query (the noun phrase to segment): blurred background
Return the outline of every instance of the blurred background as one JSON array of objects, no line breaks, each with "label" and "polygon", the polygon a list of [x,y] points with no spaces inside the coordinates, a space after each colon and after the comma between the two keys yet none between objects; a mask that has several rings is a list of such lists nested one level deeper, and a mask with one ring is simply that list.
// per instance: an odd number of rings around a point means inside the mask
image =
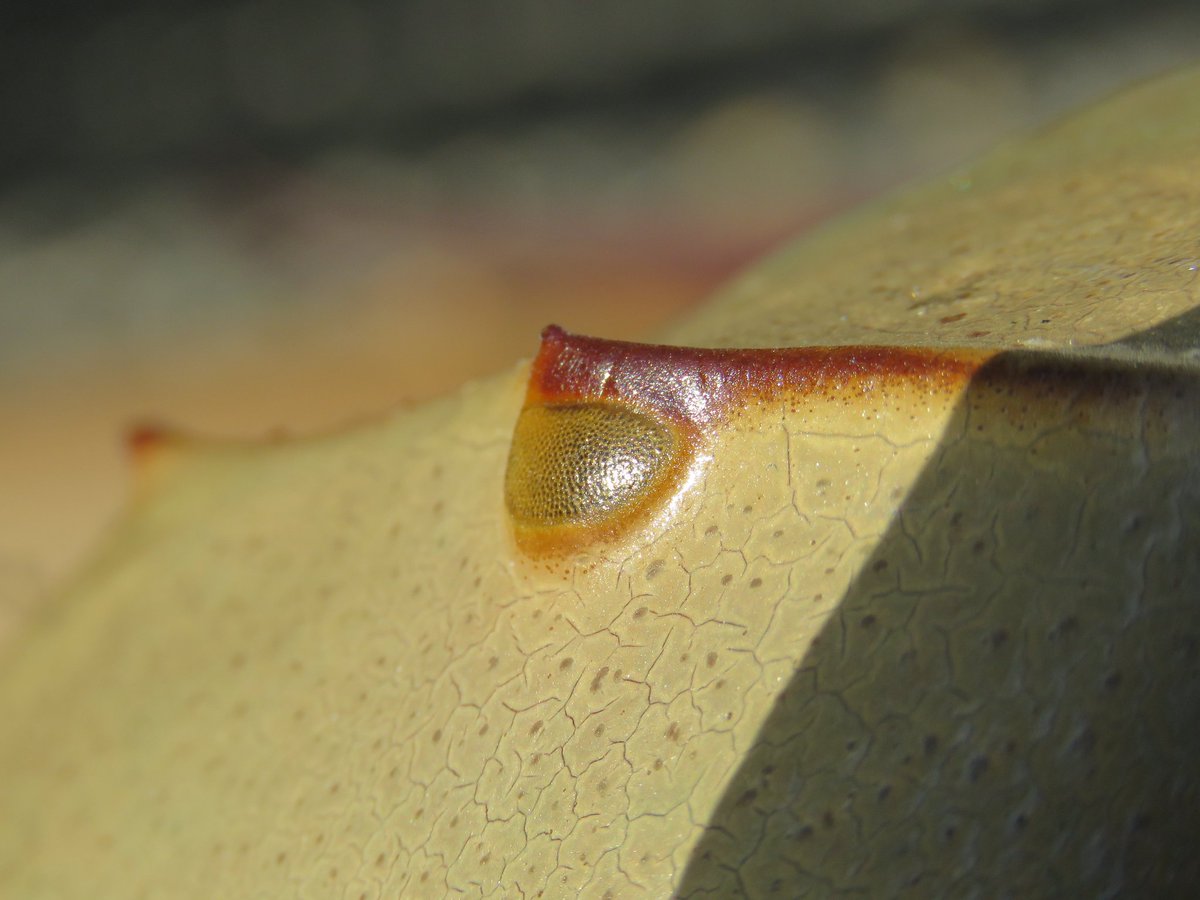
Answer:
[{"label": "blurred background", "polygon": [[830,215],[905,180],[941,170],[1129,82],[1200,58],[1200,7],[1182,2],[1075,0],[629,0],[98,0],[10,0],[0,7],[0,627],[79,562],[120,507],[129,474],[122,436],[133,423],[159,420],[202,435],[241,437],[319,430],[436,394],[532,353],[545,323],[615,338],[647,338],[750,260]]}]

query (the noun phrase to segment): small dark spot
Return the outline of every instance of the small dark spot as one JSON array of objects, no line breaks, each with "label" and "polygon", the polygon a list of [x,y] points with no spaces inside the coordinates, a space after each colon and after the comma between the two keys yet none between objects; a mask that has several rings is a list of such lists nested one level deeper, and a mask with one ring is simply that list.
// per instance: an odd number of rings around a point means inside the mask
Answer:
[{"label": "small dark spot", "polygon": [[637,620],[642,618],[648,613],[648,608],[643,606],[638,608],[633,614],[632,619]]},{"label": "small dark spot", "polygon": [[276,865],[282,865],[286,860],[286,852],[280,852],[275,856],[275,861]]},{"label": "small dark spot", "polygon": [[757,791],[754,789],[749,789],[742,794],[736,802],[736,807],[744,807],[752,803],[757,797]]},{"label": "small dark spot", "polygon": [[751,579],[749,584],[751,588],[759,588],[762,584],[762,579],[759,577],[755,577]]},{"label": "small dark spot", "polygon": [[489,727],[488,723],[484,723],[479,729],[477,733],[481,737],[487,734]]},{"label": "small dark spot", "polygon": [[876,624],[877,620],[875,614],[867,614],[862,618],[860,623],[862,627],[869,628]]},{"label": "small dark spot", "polygon": [[784,535],[784,531],[782,529],[778,529],[773,532],[772,537],[776,539],[780,538]]},{"label": "small dark spot", "polygon": [[833,828],[835,824],[834,813],[830,810],[826,810],[822,816],[822,823],[828,828]]},{"label": "small dark spot", "polygon": [[1023,813],[1018,813],[1013,820],[1013,829],[1019,832],[1025,830],[1029,822],[1028,816]]},{"label": "small dark spot", "polygon": [[378,869],[384,866],[386,862],[386,855],[382,852],[377,855],[375,861],[375,865]]},{"label": "small dark spot", "polygon": [[595,727],[593,734],[597,737],[602,736],[605,730],[605,726],[602,722]]},{"label": "small dark spot", "polygon": [[953,841],[957,833],[956,827],[952,825],[946,827],[943,832],[944,839],[948,842]]},{"label": "small dark spot", "polygon": [[433,732],[432,738],[432,742],[436,744],[439,742],[442,736],[442,730],[438,729]]},{"label": "small dark spot", "polygon": [[718,679],[714,685],[714,689],[720,690],[725,686],[726,682],[724,679]]},{"label": "small dark spot", "polygon": [[706,666],[709,668],[713,668],[718,660],[718,654],[715,652],[708,652],[706,659]]},{"label": "small dark spot", "polygon": [[646,571],[646,578],[650,580],[654,579],[663,569],[665,566],[665,561],[661,559],[651,562]]},{"label": "small dark spot", "polygon": [[590,689],[592,693],[599,691],[603,678],[610,672],[609,667],[605,666],[599,669],[593,678],[590,685]]},{"label": "small dark spot", "polygon": [[938,736],[930,734],[925,737],[923,743],[923,751],[925,756],[931,756],[937,751],[939,744]]},{"label": "small dark spot", "polygon": [[717,534],[719,530],[718,526],[712,525],[705,530],[704,535],[710,537]]},{"label": "small dark spot", "polygon": [[721,580],[722,585],[728,585],[732,582],[733,578],[732,574],[725,574]]},{"label": "small dark spot", "polygon": [[565,670],[570,668],[573,664],[573,658],[568,657],[561,660],[559,666],[560,670]]},{"label": "small dark spot", "polygon": [[968,778],[970,782],[975,783],[979,781],[987,771],[989,767],[989,761],[987,755],[980,755],[972,759],[968,765]]},{"label": "small dark spot", "polygon": [[751,514],[753,511],[753,505],[745,505],[742,510],[743,514]]},{"label": "small dark spot", "polygon": [[977,555],[982,554],[986,548],[986,543],[982,540],[976,540],[972,546],[972,552]]},{"label": "small dark spot", "polygon": [[992,632],[989,636],[988,640],[993,650],[998,650],[1006,644],[1010,635],[1006,629],[1000,628]]},{"label": "small dark spot", "polygon": [[1097,741],[1096,735],[1093,729],[1089,726],[1083,728],[1077,736],[1072,741],[1069,748],[1074,752],[1082,756],[1087,756],[1091,755],[1095,748]]},{"label": "small dark spot", "polygon": [[1121,686],[1123,679],[1121,671],[1113,671],[1104,679],[1104,688],[1109,691],[1115,691]]},{"label": "small dark spot", "polygon": [[673,742],[678,742],[680,735],[680,728],[677,722],[671,722],[665,734],[667,738]]},{"label": "small dark spot", "polygon": [[1131,822],[1131,829],[1136,832],[1144,831],[1151,824],[1151,818],[1149,814],[1145,812],[1139,812],[1132,817]]},{"label": "small dark spot", "polygon": [[686,663],[690,658],[690,653],[685,652],[680,655],[679,659],[681,663]]},{"label": "small dark spot", "polygon": [[811,825],[805,825],[796,830],[793,836],[793,840],[798,842],[807,840],[812,837],[814,830]]},{"label": "small dark spot", "polygon": [[536,735],[542,728],[544,723],[543,720],[538,720],[533,723],[528,734],[532,735]]},{"label": "small dark spot", "polygon": [[886,559],[879,559],[873,563],[872,568],[873,572],[881,572],[887,569],[889,564]]},{"label": "small dark spot", "polygon": [[498,656],[491,656],[488,662],[488,666],[489,670],[494,669],[498,666],[499,660]]},{"label": "small dark spot", "polygon": [[1080,624],[1078,618],[1073,615],[1069,615],[1060,621],[1051,631],[1049,636],[1051,640],[1055,640],[1069,636],[1076,633],[1080,630]]},{"label": "small dark spot", "polygon": [[656,758],[653,764],[653,769],[656,771],[661,770],[664,764],[662,758]]},{"label": "small dark spot", "polygon": [[939,318],[939,323],[944,324],[950,324],[961,320],[966,317],[967,313],[964,312],[944,316]]},{"label": "small dark spot", "polygon": [[884,785],[879,790],[877,794],[877,799],[879,802],[883,802],[887,800],[891,793],[892,789],[891,785]]},{"label": "small dark spot", "polygon": [[597,786],[597,792],[601,795],[606,794],[608,787],[607,780],[601,780]]}]

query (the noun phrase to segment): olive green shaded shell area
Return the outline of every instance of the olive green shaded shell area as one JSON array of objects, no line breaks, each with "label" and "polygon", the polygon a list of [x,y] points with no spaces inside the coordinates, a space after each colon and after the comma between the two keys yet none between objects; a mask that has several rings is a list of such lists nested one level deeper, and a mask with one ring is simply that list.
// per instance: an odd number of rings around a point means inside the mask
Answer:
[{"label": "olive green shaded shell area", "polygon": [[594,525],[636,503],[650,493],[668,477],[680,446],[671,429],[645,414],[620,405],[603,403],[532,405],[522,411],[515,426],[505,481],[505,503],[516,526]]}]

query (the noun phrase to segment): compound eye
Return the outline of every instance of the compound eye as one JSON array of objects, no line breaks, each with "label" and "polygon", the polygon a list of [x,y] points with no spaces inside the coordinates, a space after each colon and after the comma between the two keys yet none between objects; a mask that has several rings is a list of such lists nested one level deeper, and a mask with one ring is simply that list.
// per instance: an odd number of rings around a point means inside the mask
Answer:
[{"label": "compound eye", "polygon": [[523,409],[515,426],[505,480],[505,502],[515,527],[535,529],[578,526],[605,530],[643,508],[673,483],[680,443],[672,428],[640,412],[618,404],[598,402],[536,405]]}]

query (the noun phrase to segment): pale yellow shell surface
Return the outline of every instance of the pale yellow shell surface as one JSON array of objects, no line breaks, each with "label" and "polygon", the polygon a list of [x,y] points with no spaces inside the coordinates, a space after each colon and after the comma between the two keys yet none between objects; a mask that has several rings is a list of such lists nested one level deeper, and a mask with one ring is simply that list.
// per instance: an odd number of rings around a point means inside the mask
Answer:
[{"label": "pale yellow shell surface", "polygon": [[547,566],[516,549],[504,500],[505,468],[530,369],[526,364],[442,400],[340,436],[261,448],[161,449],[128,518],[104,553],[0,661],[0,896],[16,898],[340,897],[777,895],[958,896],[1182,895],[1198,876],[1200,668],[1200,388],[1184,350],[1200,252],[1200,78],[1191,73],[1140,89],[965,174],[861,213],[769,261],[671,336],[699,344],[925,343],[1028,347],[1117,340],[1176,316],[1157,352],[1131,361],[1003,356],[949,392],[882,378],[854,395],[749,397],[706,441],[679,493],[623,540],[575,551]]},{"label": "pale yellow shell surface", "polygon": [[1192,70],[1126,91],[1031,138],[1003,146],[979,163],[841,218],[753,268],[667,337],[672,342],[744,347],[836,343],[864,343],[1004,347],[1061,347],[1108,342],[1194,308],[1200,301],[1200,248],[1200,80]]}]

